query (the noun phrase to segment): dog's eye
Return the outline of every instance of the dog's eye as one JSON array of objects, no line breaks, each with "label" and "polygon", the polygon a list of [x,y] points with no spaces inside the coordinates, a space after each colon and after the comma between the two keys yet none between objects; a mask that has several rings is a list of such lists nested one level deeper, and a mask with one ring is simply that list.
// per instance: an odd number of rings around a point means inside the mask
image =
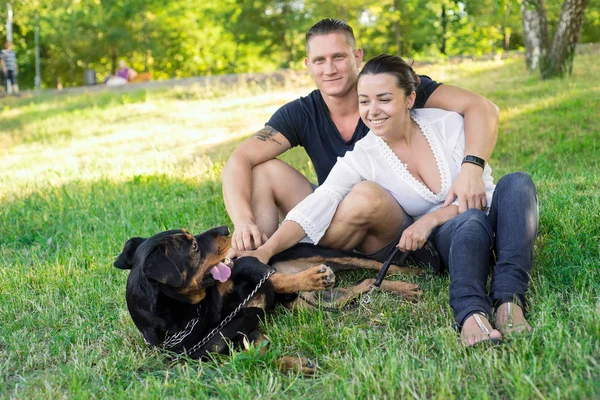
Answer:
[{"label": "dog's eye", "polygon": [[196,251],[198,249],[198,245],[196,241],[194,241],[193,240],[192,245],[191,247],[192,251]]}]

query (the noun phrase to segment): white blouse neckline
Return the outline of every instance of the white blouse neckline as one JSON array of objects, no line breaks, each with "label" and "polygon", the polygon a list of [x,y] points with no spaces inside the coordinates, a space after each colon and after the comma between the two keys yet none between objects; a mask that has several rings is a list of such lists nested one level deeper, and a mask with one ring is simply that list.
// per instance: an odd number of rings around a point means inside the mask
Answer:
[{"label": "white blouse neckline", "polygon": [[445,200],[451,182],[449,166],[443,154],[440,144],[429,123],[424,119],[415,113],[411,112],[411,118],[416,122],[423,133],[431,149],[436,160],[438,172],[440,173],[441,183],[441,189],[439,195],[432,192],[426,185],[415,178],[409,171],[407,167],[398,157],[389,146],[382,138],[375,135],[377,145],[385,158],[391,166],[394,171],[400,176],[424,199],[432,203],[438,203]]}]

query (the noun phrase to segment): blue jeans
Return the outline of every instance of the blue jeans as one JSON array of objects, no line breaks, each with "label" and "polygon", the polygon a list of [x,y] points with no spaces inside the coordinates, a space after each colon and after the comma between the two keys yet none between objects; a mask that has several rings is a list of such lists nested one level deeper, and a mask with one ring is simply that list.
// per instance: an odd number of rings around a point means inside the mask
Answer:
[{"label": "blue jeans", "polygon": [[[499,180],[494,192],[489,215],[480,210],[470,209],[462,213],[433,230],[429,238],[437,248],[444,264],[449,270],[451,280],[450,285],[450,305],[453,310],[456,323],[461,326],[466,318],[476,312],[482,312],[490,318],[493,308],[510,300],[526,307],[525,294],[528,287],[533,258],[534,243],[537,235],[538,221],[538,209],[536,188],[530,176],[525,173],[519,172],[506,175]],[[495,249],[496,261],[488,296],[487,285],[492,249]]]}]

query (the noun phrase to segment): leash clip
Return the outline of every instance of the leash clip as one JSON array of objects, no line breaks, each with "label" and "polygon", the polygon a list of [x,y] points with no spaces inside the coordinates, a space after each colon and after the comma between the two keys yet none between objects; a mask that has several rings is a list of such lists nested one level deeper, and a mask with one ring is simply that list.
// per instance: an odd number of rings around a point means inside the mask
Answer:
[{"label": "leash clip", "polygon": [[370,294],[376,289],[378,288],[378,287],[372,284],[370,286],[370,290],[362,297],[361,304],[365,305],[370,303],[371,302],[371,298]]}]

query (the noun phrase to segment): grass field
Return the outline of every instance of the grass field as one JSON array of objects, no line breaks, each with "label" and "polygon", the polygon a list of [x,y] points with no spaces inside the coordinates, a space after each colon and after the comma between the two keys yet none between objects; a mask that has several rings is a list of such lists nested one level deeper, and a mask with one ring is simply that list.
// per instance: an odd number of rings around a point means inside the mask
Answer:
[{"label": "grass field", "polygon": [[[493,348],[466,349],[459,345],[448,303],[448,278],[429,276],[406,278],[422,285],[424,301],[413,305],[380,293],[371,305],[341,315],[312,310],[301,312],[280,310],[263,325],[273,344],[267,355],[240,353],[203,363],[192,361],[172,363],[160,352],[147,348],[130,319],[123,299],[127,273],[111,266],[127,238],[183,227],[194,233],[229,221],[222,202],[220,171],[235,145],[260,127],[281,104],[311,90],[310,84],[290,83],[282,86],[202,87],[48,95],[0,99],[0,398],[278,398],[441,398],[488,398],[593,399],[600,395],[600,69],[596,53],[578,57],[572,78],[545,82],[525,72],[522,59],[427,67],[423,71],[437,80],[469,88],[490,98],[502,109],[498,143],[491,162],[496,179],[511,171],[522,170],[531,174],[538,187],[541,219],[529,299],[533,333]],[[280,374],[270,363],[277,355],[299,353],[316,361],[319,373],[312,379]],[[314,174],[302,150],[294,150],[282,157],[314,180]],[[369,274],[347,277],[346,283]]]}]

